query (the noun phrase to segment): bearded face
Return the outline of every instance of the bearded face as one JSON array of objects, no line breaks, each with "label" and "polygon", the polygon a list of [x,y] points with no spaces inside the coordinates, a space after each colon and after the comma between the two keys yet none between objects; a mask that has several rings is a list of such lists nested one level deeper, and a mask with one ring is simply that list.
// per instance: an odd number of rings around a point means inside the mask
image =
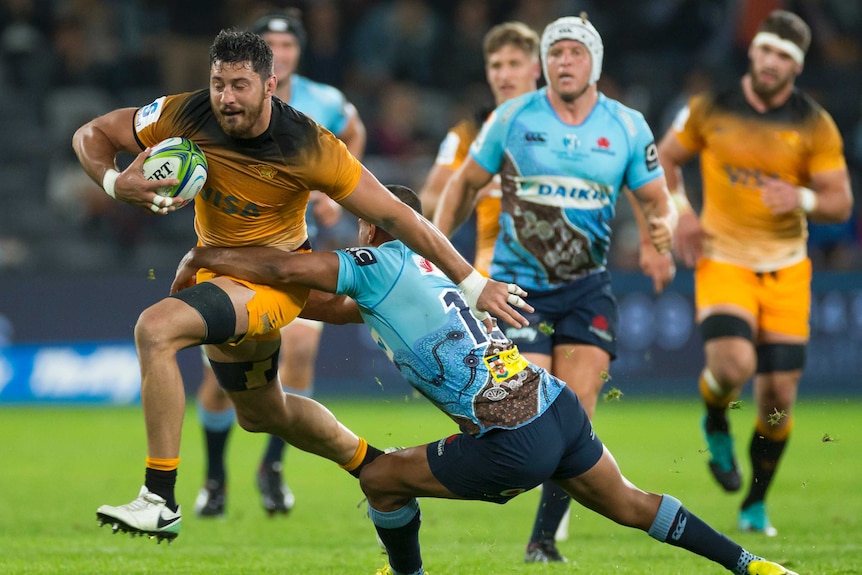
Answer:
[{"label": "bearded face", "polygon": [[264,81],[253,69],[250,62],[242,63],[225,63],[217,62],[212,65],[210,83],[210,95],[211,107],[222,130],[231,137],[240,138],[251,138],[260,135],[268,126],[268,118],[264,114],[275,85],[274,75]]},{"label": "bearded face", "polygon": [[801,71],[801,67],[788,53],[768,44],[751,47],[749,55],[750,59],[749,74],[753,91],[764,101],[769,101],[775,96],[794,84],[795,79]]}]

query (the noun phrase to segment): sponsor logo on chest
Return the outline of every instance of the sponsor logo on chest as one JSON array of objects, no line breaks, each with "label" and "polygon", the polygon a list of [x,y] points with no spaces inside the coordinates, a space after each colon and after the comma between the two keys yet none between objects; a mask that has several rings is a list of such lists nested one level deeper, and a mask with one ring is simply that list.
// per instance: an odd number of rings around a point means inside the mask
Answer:
[{"label": "sponsor logo on chest", "polygon": [[526,177],[514,178],[518,187],[516,193],[519,199],[533,203],[564,208],[589,209],[602,209],[612,203],[612,187],[581,178],[561,176],[541,176],[539,177]]}]

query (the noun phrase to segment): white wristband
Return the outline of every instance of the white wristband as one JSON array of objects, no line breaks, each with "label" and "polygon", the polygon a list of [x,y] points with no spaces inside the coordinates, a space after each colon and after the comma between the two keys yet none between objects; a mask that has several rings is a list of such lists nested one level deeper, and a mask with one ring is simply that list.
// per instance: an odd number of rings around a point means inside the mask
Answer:
[{"label": "white wristband", "polygon": [[475,315],[481,320],[490,315],[486,313],[477,309],[476,305],[479,297],[488,282],[488,278],[484,277],[481,273],[474,269],[467,277],[458,284],[458,288],[463,292],[469,306]]},{"label": "white wristband", "polygon": [[694,211],[688,199],[684,192],[675,192],[670,194],[674,204],[679,214],[690,212]]},{"label": "white wristband", "polygon": [[810,213],[816,209],[817,205],[817,197],[814,191],[805,187],[797,187],[798,193],[799,205],[805,213]]},{"label": "white wristband", "polygon": [[115,183],[117,179],[120,174],[121,173],[114,169],[108,169],[104,174],[102,182],[102,186],[106,193],[112,198],[116,199],[115,192]]}]

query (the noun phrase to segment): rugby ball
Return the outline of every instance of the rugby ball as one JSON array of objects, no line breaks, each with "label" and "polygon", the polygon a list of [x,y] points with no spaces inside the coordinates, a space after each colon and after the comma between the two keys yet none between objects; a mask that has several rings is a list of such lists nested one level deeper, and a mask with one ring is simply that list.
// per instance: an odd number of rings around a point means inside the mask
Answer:
[{"label": "rugby ball", "polygon": [[175,186],[165,186],[156,192],[162,196],[182,198],[183,202],[176,207],[184,207],[201,191],[207,179],[208,169],[206,157],[199,147],[189,139],[178,137],[173,137],[164,140],[152,148],[143,165],[143,174],[146,180],[163,180],[173,178],[179,179],[179,184]]}]

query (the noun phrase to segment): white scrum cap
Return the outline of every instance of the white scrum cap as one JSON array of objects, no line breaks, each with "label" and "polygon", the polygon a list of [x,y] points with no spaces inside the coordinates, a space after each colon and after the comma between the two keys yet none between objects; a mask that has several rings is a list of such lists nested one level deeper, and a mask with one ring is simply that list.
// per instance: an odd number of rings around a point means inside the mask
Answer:
[{"label": "white scrum cap", "polygon": [[586,14],[582,13],[580,17],[562,17],[547,25],[541,37],[541,54],[545,79],[548,80],[547,65],[547,54],[553,44],[562,40],[575,40],[583,43],[591,55],[592,65],[589,81],[590,85],[597,82],[601,75],[603,56],[603,43],[600,35],[594,26],[587,19]]}]

